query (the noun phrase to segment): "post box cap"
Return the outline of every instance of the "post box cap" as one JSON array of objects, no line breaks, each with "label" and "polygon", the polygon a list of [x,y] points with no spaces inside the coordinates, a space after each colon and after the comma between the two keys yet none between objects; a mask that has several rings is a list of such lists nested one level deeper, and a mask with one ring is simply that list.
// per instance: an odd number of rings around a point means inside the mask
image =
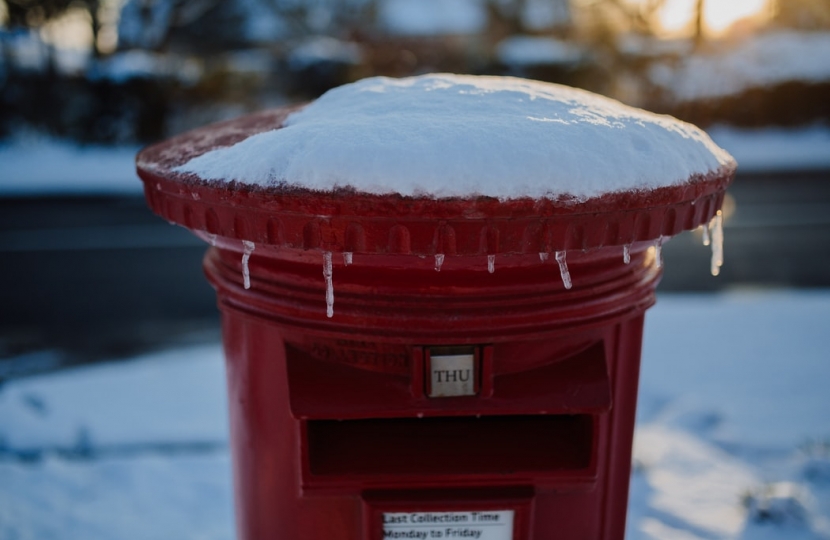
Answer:
[{"label": "post box cap", "polygon": [[272,110],[197,129],[141,151],[136,162],[151,207],[166,218],[196,231],[282,247],[347,252],[436,254],[527,253],[621,245],[673,235],[709,221],[721,204],[723,192],[735,173],[735,161],[698,128],[666,116],[652,114],[582,90],[522,79],[439,74],[404,79],[370,78],[332,90],[311,104]]}]

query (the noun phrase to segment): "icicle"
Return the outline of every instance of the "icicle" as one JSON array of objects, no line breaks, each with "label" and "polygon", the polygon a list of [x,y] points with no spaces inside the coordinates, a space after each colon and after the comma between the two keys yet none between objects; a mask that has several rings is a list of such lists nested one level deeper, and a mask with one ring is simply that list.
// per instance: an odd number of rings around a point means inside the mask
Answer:
[{"label": "icicle", "polygon": [[326,284],[326,307],[327,305],[326,313],[329,318],[333,317],[333,306],[334,302],[333,285],[332,256],[331,252],[324,252],[323,255],[324,262],[323,267],[323,273]]},{"label": "icicle", "polygon": [[719,210],[712,221],[712,249],[711,272],[713,276],[719,275],[721,266],[723,265],[723,245],[724,237],[722,212]]},{"label": "icicle", "polygon": [[218,234],[207,233],[210,245],[215,247],[216,245],[217,238]]},{"label": "icicle", "polygon": [[662,255],[662,251],[663,237],[661,236],[655,241],[654,245],[654,249],[655,263],[657,268],[661,268],[663,265]]},{"label": "icicle", "polygon": [[623,246],[623,259],[625,264],[629,264],[631,259],[630,253],[631,245],[627,244]]},{"label": "icicle", "polygon": [[710,233],[709,224],[704,224],[701,226],[702,230],[702,242],[704,246],[709,246],[710,244]]},{"label": "icicle", "polygon": [[555,254],[555,258],[558,263],[562,280],[565,288],[567,289],[571,289],[572,285],[571,277],[567,266],[566,259],[566,251],[556,251]]},{"label": "icicle", "polygon": [[549,253],[543,252],[539,252],[539,256],[541,261],[543,262],[547,261],[549,257]]},{"label": "icicle", "polygon": [[436,254],[435,257],[435,271],[440,272],[442,266],[444,261],[445,255],[443,254]]},{"label": "icicle", "polygon": [[255,249],[255,245],[254,242],[244,240],[242,241],[243,247],[242,266],[243,278],[243,284],[245,289],[250,289],[251,285],[250,280],[250,276],[249,267],[248,263],[251,255]]},{"label": "icicle", "polygon": [[488,255],[488,272],[492,274],[495,270],[495,255]]},{"label": "icicle", "polygon": [[351,252],[343,252],[343,254],[344,264],[347,266],[352,264],[353,258],[353,253]]}]

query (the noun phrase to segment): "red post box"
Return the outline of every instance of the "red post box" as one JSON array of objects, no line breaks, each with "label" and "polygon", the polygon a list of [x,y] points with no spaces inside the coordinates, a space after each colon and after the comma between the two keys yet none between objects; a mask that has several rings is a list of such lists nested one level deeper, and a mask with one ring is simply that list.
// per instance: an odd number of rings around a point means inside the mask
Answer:
[{"label": "red post box", "polygon": [[582,539],[622,539],[624,532],[644,311],[654,303],[662,239],[709,222],[717,213],[734,166],[680,185],[610,194],[581,202],[483,197],[437,198],[356,192],[351,189],[318,191],[282,185],[271,188],[208,181],[179,168],[194,157],[280,127],[291,110],[282,108],[199,129],[144,150],[136,160],[152,210],[212,243],[203,266],[219,296],[226,353],[238,534],[243,539],[374,540],[393,538],[509,540]]}]

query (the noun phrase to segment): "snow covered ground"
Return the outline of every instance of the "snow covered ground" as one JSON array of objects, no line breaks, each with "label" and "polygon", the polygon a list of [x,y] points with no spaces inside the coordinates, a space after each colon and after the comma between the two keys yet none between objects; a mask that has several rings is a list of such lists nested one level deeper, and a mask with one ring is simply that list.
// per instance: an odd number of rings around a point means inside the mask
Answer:
[{"label": "snow covered ground", "polygon": [[740,172],[747,173],[815,170],[830,170],[830,128],[818,125],[794,128],[741,129],[723,125],[716,125],[707,130],[711,138],[720,146],[728,150],[738,162]]},{"label": "snow covered ground", "polygon": [[134,162],[139,146],[83,146],[65,140],[36,136],[19,136],[0,143],[0,161],[3,165],[0,171],[0,196],[8,196],[100,194],[111,195],[140,194],[144,189],[136,175]]},{"label": "snow covered ground", "polygon": [[[628,540],[797,540],[830,539],[830,365],[826,340],[830,308],[830,290],[792,292],[744,291],[720,295],[664,295],[647,318],[628,530]],[[0,539],[84,538],[89,539],[232,539],[232,500],[221,348],[216,343],[149,355],[125,362],[92,366],[13,381],[0,388]]]},{"label": "snow covered ground", "polygon": [[745,292],[722,295],[664,296],[648,315],[639,401],[629,528],[629,539],[797,539],[830,538],[830,407],[828,347],[823,338],[830,315],[830,291],[768,292]]}]

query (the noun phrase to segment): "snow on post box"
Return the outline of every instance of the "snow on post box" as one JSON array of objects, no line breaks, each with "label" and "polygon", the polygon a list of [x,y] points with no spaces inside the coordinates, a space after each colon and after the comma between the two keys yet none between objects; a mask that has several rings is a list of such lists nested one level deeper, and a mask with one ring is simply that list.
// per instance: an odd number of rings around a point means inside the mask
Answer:
[{"label": "snow on post box", "polygon": [[[623,538],[643,320],[659,279],[662,241],[684,230],[712,225],[720,239],[719,208],[736,163],[698,128],[571,88],[512,78],[429,75],[404,79],[371,78],[335,89],[309,105],[273,110],[198,129],[143,150],[136,159],[149,205],[160,215],[186,227],[211,244],[203,265],[218,294],[227,364],[238,536],[243,539],[342,540],[425,538],[500,540]],[[720,264],[720,246],[714,246],[714,265]]]}]

